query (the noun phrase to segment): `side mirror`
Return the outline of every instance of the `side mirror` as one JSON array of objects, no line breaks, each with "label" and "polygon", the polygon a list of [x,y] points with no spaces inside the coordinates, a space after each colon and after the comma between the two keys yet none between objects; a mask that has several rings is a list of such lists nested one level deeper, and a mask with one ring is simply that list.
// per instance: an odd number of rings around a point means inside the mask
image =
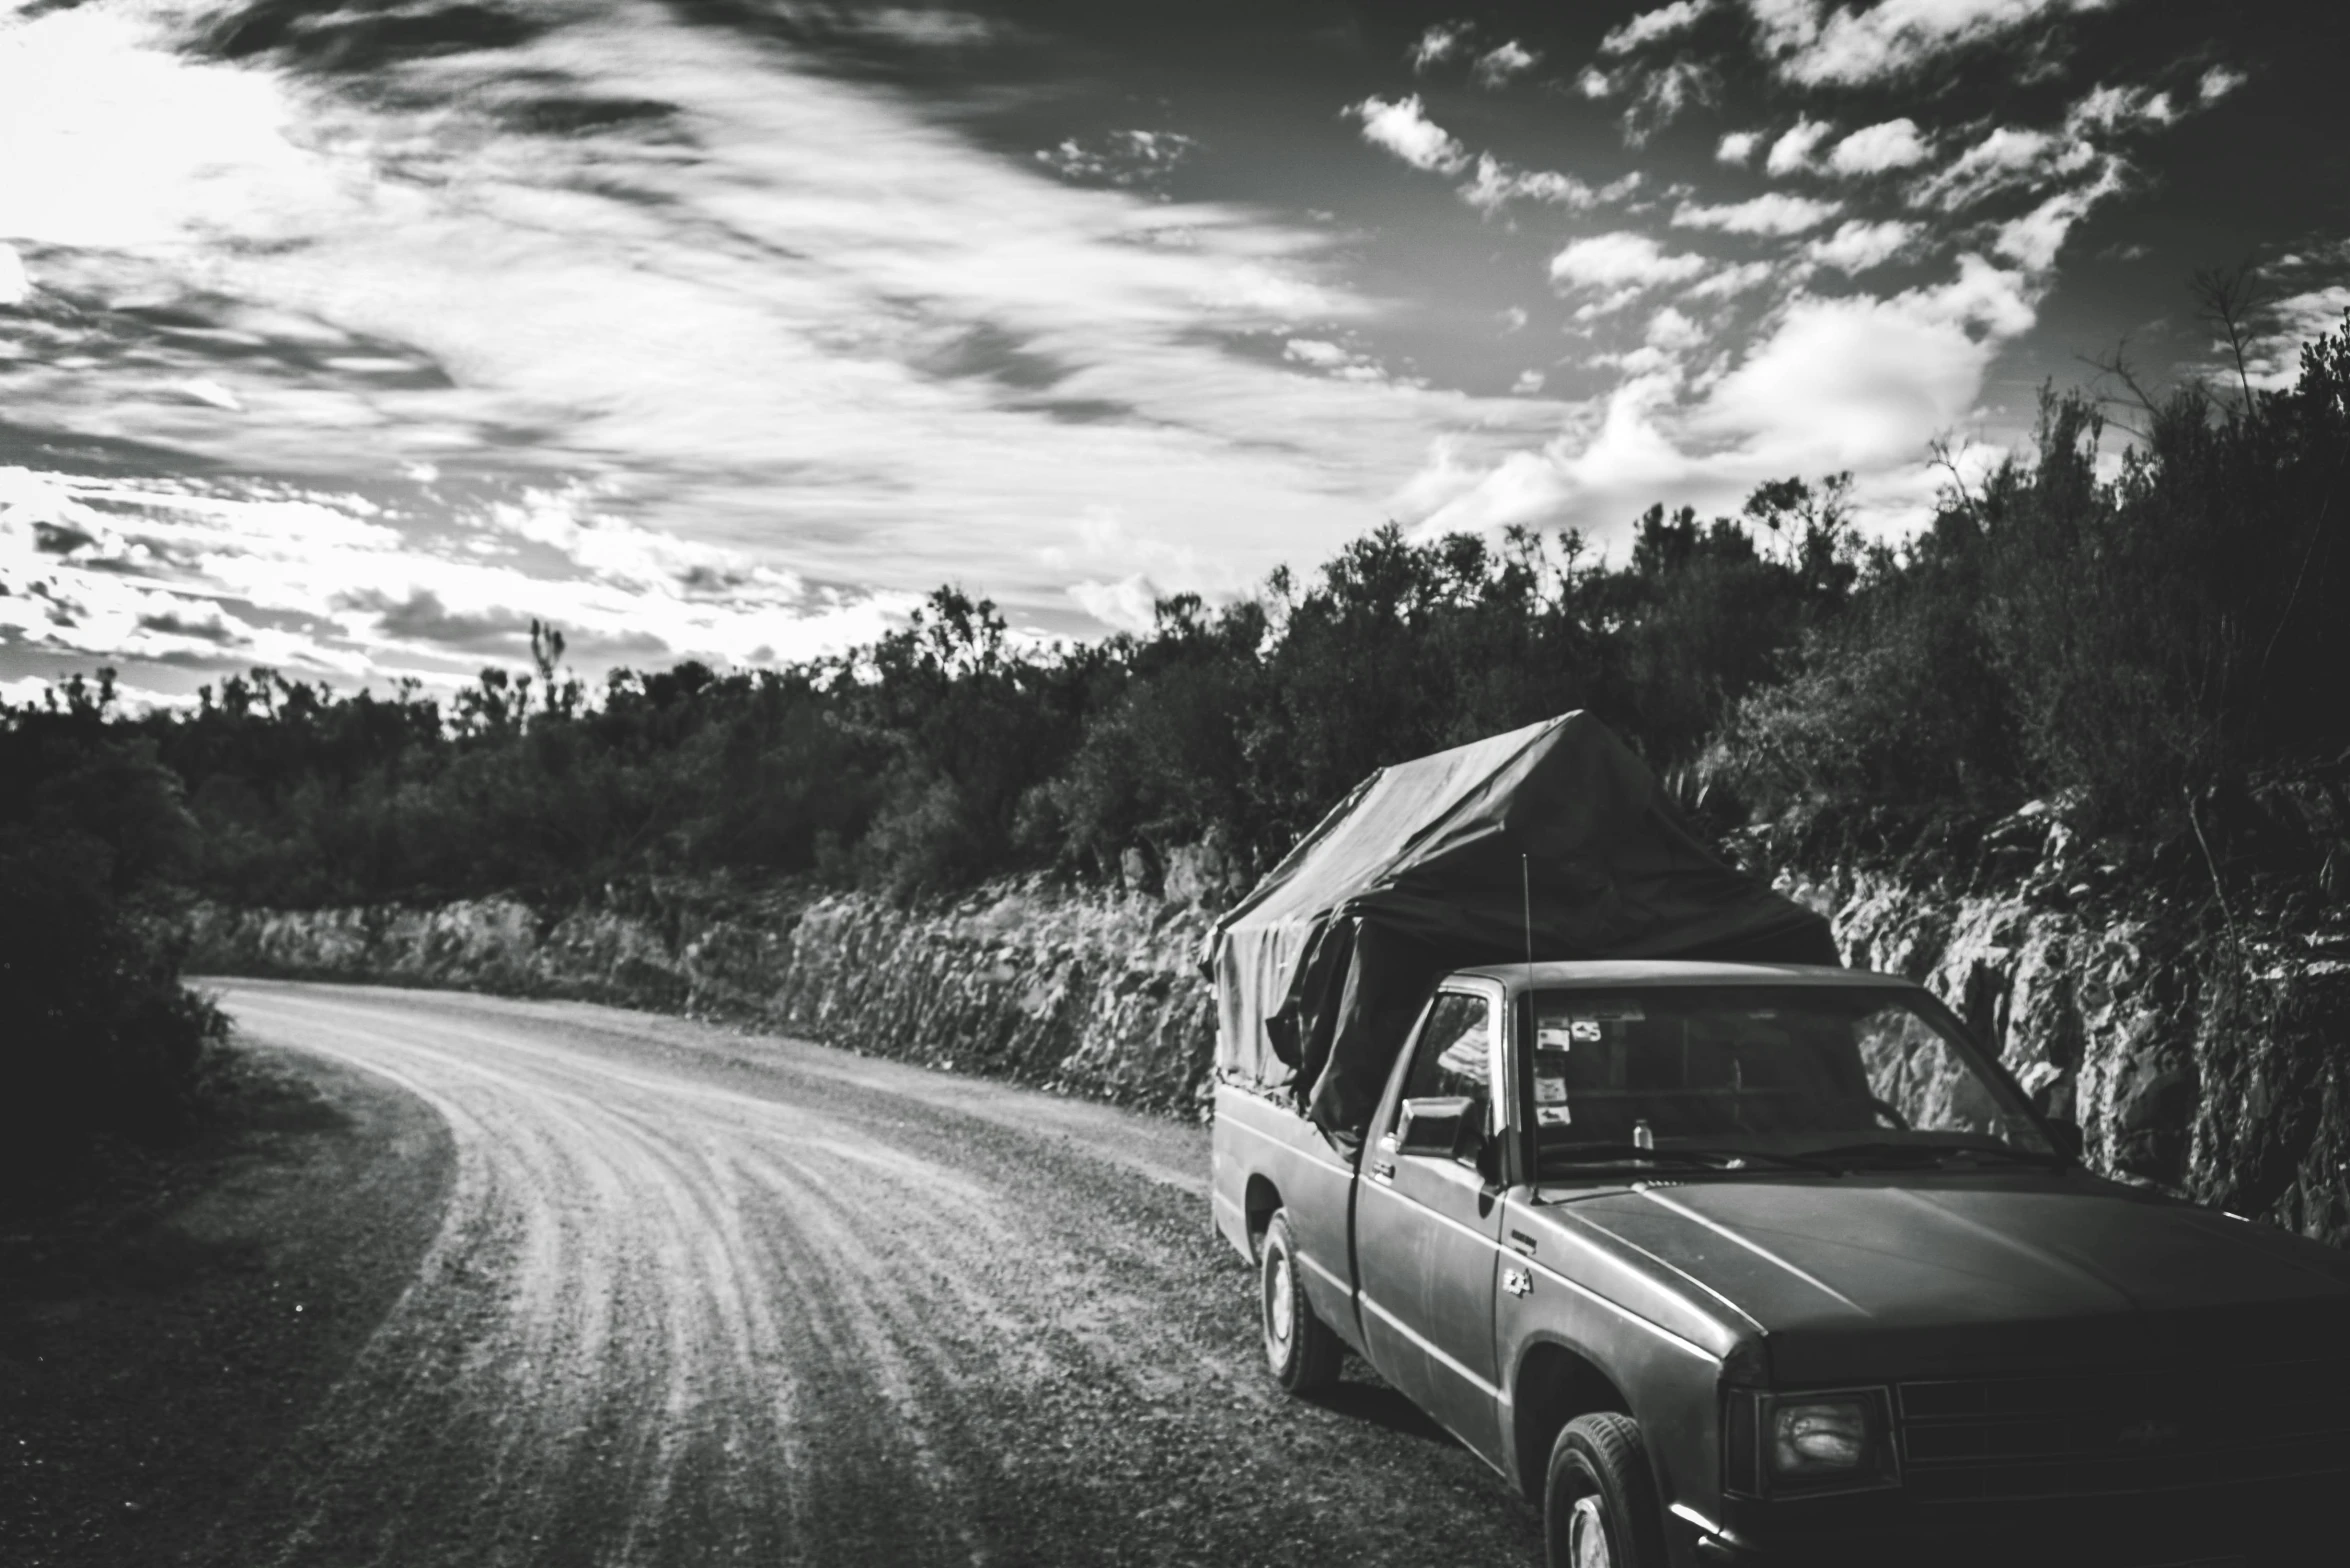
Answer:
[{"label": "side mirror", "polygon": [[1482,1111],[1481,1102],[1466,1096],[1408,1098],[1402,1102],[1397,1137],[1398,1153],[1452,1157],[1459,1154],[1477,1129],[1475,1119]]},{"label": "side mirror", "polygon": [[2046,1118],[2047,1127],[2056,1145],[2057,1151],[2069,1160],[2077,1162],[2081,1159],[2084,1147],[2084,1134],[2078,1123],[2068,1118]]}]

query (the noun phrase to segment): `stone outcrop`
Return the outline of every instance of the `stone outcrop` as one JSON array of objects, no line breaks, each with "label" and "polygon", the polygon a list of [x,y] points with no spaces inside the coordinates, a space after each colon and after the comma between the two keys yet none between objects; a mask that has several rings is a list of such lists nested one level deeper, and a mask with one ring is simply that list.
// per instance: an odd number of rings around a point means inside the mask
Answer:
[{"label": "stone outcrop", "polygon": [[693,889],[630,890],[550,911],[513,898],[484,898],[428,907],[382,906],[285,912],[198,904],[187,914],[190,971],[337,978],[580,998],[736,1020],[871,1054],[972,1071],[1151,1109],[1189,1112],[1204,1101],[1213,1049],[1213,1002],[1196,963],[1209,918],[1193,906],[1126,892],[1067,890],[1034,878],[994,883],[956,901],[909,909],[873,895],[728,897]]},{"label": "stone outcrop", "polygon": [[1990,1044],[2044,1108],[2081,1123],[2088,1160],[2103,1170],[2350,1247],[2350,930],[2289,932],[2248,919],[2202,920],[2107,878],[2111,868],[2086,864],[2060,821],[2031,807],[1993,831],[2003,870],[1994,889],[1919,884],[1882,873],[1782,874],[1780,888],[1830,915],[1847,963],[1915,978],[1934,990]]}]

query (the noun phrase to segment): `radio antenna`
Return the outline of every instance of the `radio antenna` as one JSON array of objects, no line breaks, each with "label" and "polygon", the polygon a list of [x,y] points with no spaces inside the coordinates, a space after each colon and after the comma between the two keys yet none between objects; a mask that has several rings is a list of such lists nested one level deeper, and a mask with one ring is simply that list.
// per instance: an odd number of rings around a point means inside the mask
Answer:
[{"label": "radio antenna", "polygon": [[1531,891],[1530,854],[1521,854],[1522,876],[1522,902],[1528,991],[1531,996],[1534,980],[1534,939],[1531,921]]}]

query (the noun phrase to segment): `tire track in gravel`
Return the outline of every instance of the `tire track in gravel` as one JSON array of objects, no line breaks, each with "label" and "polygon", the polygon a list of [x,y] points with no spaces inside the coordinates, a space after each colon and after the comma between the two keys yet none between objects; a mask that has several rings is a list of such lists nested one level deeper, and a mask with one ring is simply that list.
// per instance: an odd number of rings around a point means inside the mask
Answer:
[{"label": "tire track in gravel", "polygon": [[369,988],[226,981],[221,999],[246,1034],[377,1072],[430,1104],[450,1125],[459,1164],[439,1234],[415,1277],[303,1435],[231,1505],[196,1560],[245,1564],[906,1564],[1531,1562],[1538,1556],[1533,1516],[1487,1470],[1360,1371],[1325,1405],[1287,1401],[1259,1370],[1249,1277],[1208,1228],[1204,1129],[787,1042],[604,1008]]}]

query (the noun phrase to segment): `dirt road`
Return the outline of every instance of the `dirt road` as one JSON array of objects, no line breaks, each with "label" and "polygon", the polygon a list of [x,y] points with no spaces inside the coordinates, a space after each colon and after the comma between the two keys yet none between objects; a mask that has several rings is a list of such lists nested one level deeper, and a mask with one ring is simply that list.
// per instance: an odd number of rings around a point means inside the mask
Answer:
[{"label": "dirt road", "polygon": [[417,1275],[280,1462],[227,1507],[201,1557],[250,1564],[683,1564],[1510,1563],[1536,1560],[1536,1522],[1492,1473],[1357,1368],[1330,1401],[1303,1405],[1274,1391],[1257,1364],[1250,1276],[1208,1229],[1204,1130],[973,1080],[613,1009],[395,990],[226,982],[222,1001],[252,1039],[338,1059],[411,1090],[448,1122],[458,1162],[444,1217]]}]

